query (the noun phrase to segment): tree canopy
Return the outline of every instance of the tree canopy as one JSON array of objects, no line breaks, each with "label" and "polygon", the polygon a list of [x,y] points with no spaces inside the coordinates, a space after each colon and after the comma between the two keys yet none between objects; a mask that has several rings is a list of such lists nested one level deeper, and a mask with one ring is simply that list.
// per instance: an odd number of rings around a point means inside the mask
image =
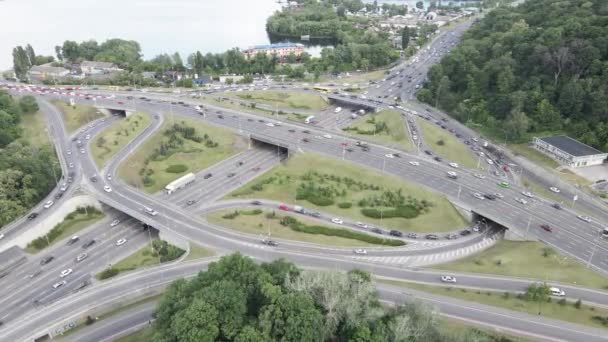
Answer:
[{"label": "tree canopy", "polygon": [[208,271],[201,271],[193,280],[177,280],[169,286],[157,307],[153,342],[201,341],[236,341],[240,342],[277,341],[311,342],[326,341],[372,341],[376,342],[397,341],[492,341],[491,337],[473,331],[464,335],[444,335],[439,331],[437,314],[431,307],[412,300],[388,309],[380,304],[376,290],[369,274],[356,270],[346,273],[323,271],[303,271],[287,261],[280,259],[270,263],[258,264],[251,259],[234,253],[209,265]]},{"label": "tree canopy", "polygon": [[590,145],[608,151],[608,4],[604,0],[539,0],[526,2],[516,7],[500,7],[490,12],[467,32],[459,46],[453,49],[440,63],[430,69],[425,89],[419,93],[419,99],[444,109],[463,122],[470,121],[498,131],[500,126],[507,130],[508,138],[513,141],[524,141],[534,134],[564,132]]}]

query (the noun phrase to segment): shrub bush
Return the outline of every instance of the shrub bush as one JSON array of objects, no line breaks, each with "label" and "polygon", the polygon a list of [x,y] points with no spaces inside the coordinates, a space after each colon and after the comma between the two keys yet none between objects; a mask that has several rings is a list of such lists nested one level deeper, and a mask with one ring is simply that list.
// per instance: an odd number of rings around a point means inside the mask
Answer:
[{"label": "shrub bush", "polygon": [[180,164],[174,164],[176,165],[171,165],[165,169],[166,172],[171,173],[182,173],[189,169],[188,168],[186,165]]},{"label": "shrub bush", "polygon": [[582,305],[582,303],[581,299],[579,299],[575,302],[574,306],[575,308],[580,309]]},{"label": "shrub bush", "polygon": [[352,203],[348,202],[343,202],[338,204],[338,207],[343,209],[347,209],[352,207]]},{"label": "shrub bush", "polygon": [[99,279],[102,280],[110,278],[117,275],[119,272],[119,270],[115,268],[110,268],[106,269],[99,274]]},{"label": "shrub bush", "polygon": [[420,212],[415,207],[411,206],[402,206],[391,209],[381,210],[374,208],[365,208],[361,209],[361,213],[365,216],[378,219],[385,218],[392,218],[399,217],[403,218],[410,219],[414,218],[418,216]]},{"label": "shrub bush", "polygon": [[235,212],[228,213],[223,215],[222,218],[225,219],[233,219],[239,216],[240,214],[241,213],[237,210],[233,211]]}]

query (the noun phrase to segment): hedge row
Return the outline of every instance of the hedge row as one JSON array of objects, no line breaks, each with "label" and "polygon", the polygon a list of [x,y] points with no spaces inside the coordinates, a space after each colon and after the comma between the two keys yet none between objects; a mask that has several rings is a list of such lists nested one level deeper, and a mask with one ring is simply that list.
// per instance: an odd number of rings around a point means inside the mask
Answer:
[{"label": "hedge row", "polygon": [[381,210],[374,208],[367,208],[361,209],[361,213],[365,216],[378,219],[385,218],[394,218],[396,217],[410,219],[417,217],[420,214],[419,210],[412,206],[404,206],[391,209]]},{"label": "hedge row", "polygon": [[405,242],[395,239],[387,239],[345,229],[325,227],[326,226],[312,225],[307,225],[300,222],[296,219],[290,216],[286,216],[281,219],[281,224],[288,226],[294,231],[312,234],[341,237],[365,242],[375,244],[389,246],[401,246],[405,245]]},{"label": "hedge row", "polygon": [[165,171],[169,173],[182,173],[189,169],[188,168],[186,165],[180,164],[173,164],[175,165],[171,165],[166,168]]}]

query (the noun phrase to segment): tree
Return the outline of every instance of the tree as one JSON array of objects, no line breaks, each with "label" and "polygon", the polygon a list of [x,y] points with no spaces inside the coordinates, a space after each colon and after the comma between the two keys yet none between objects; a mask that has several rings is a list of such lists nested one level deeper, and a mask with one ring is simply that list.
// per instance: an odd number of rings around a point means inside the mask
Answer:
[{"label": "tree", "polygon": [[218,321],[220,314],[216,308],[201,298],[195,298],[183,311],[177,312],[172,321],[172,330],[177,341],[186,342],[211,342],[217,340],[220,332]]},{"label": "tree", "polygon": [[539,303],[539,309],[538,314],[541,315],[541,309],[542,303],[547,301],[549,297],[550,293],[549,286],[545,283],[533,283],[527,287],[525,295],[528,300]]},{"label": "tree", "polygon": [[13,69],[17,78],[24,81],[27,77],[27,73],[30,67],[28,56],[26,51],[20,46],[18,46],[13,49]]},{"label": "tree", "polygon": [[57,59],[57,60],[62,61],[63,61],[63,57],[62,50],[61,46],[55,46],[55,51]]},{"label": "tree", "polygon": [[405,50],[408,46],[410,38],[410,30],[407,26],[403,28],[401,34],[402,45],[402,49]]},{"label": "tree", "polygon": [[510,114],[504,126],[506,131],[510,132],[515,138],[522,138],[527,131],[529,127],[529,120],[526,114],[520,110],[514,109]]},{"label": "tree", "polygon": [[197,51],[194,57],[193,62],[193,68],[197,76],[198,77],[202,77],[203,73],[204,65],[204,60],[203,56],[200,51]]},{"label": "tree", "polygon": [[443,76],[437,87],[437,89],[435,95],[435,107],[438,107],[439,102],[440,98],[444,96],[449,93],[451,83],[449,78],[447,77],[449,76]]},{"label": "tree", "polygon": [[22,97],[19,101],[19,105],[24,113],[32,113],[38,111],[39,109],[36,99],[32,96],[31,95],[27,95]]},{"label": "tree", "polygon": [[79,45],[77,42],[68,40],[64,42],[61,50],[62,52],[63,59],[71,63],[75,63],[78,59],[80,56]]},{"label": "tree", "polygon": [[28,61],[28,66],[30,67],[34,65],[36,65],[36,55],[34,51],[34,50],[30,44],[27,44],[26,48],[25,49],[27,55]]},{"label": "tree", "polygon": [[264,334],[275,340],[291,341],[314,342],[323,340],[323,332],[318,329],[323,323],[323,316],[315,307],[313,300],[307,295],[295,292],[293,293],[282,294],[276,301],[262,308],[260,315],[260,328]]},{"label": "tree", "polygon": [[339,5],[336,10],[337,15],[340,17],[346,17],[346,9],[344,5]]},{"label": "tree", "polygon": [[185,70],[185,68],[183,64],[183,61],[179,53],[180,52],[175,52],[172,57],[173,65],[174,70],[181,71]]},{"label": "tree", "polygon": [[416,6],[417,9],[423,9],[424,7],[424,3],[422,1],[418,1],[415,6]]}]

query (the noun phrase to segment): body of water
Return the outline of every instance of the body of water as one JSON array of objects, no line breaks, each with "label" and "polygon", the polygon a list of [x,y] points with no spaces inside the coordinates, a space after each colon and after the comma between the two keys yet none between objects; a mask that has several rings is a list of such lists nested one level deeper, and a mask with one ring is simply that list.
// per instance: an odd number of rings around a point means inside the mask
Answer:
[{"label": "body of water", "polygon": [[204,52],[222,52],[234,47],[244,48],[253,45],[269,43],[265,28],[266,18],[282,7],[274,0],[81,0],[0,0],[0,70],[12,68],[12,49],[18,45],[31,44],[38,55],[55,55],[54,46],[61,45],[66,40],[82,41],[92,39],[101,42],[109,38],[119,38],[139,41],[145,58],[150,58],[162,52],[172,53],[179,51],[185,61],[188,55],[197,50]]}]

